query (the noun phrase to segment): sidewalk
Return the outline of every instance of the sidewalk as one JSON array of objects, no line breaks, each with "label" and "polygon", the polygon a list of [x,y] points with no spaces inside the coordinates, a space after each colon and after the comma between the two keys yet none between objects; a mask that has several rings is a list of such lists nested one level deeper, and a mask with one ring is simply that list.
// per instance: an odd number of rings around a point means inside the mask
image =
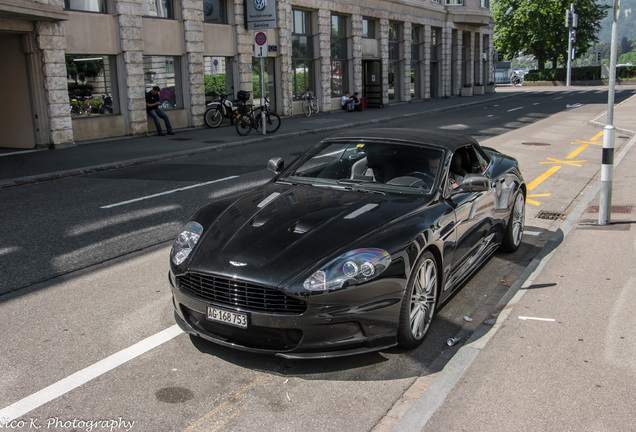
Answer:
[{"label": "sidewalk", "polygon": [[[589,190],[532,263],[493,312],[492,319],[484,321],[438,375],[428,378],[429,384],[406,413],[394,422],[394,431],[636,431],[636,270],[636,194],[632,186],[636,180],[636,135],[615,156],[612,195],[611,225],[598,226],[599,182]],[[636,131],[636,95],[615,107],[614,125],[624,133]],[[603,128],[604,115],[590,122]],[[385,430],[380,423],[376,430]]]},{"label": "sidewalk", "polygon": [[341,110],[331,113],[320,113],[307,118],[303,116],[287,117],[282,118],[280,130],[272,134],[258,135],[254,130],[244,138],[238,135],[234,126],[229,125],[229,121],[225,120],[222,126],[216,129],[212,129],[205,127],[176,130],[176,135],[159,137],[154,133],[140,137],[126,137],[92,143],[84,143],[74,147],[52,150],[0,153],[0,189],[39,181],[43,181],[142,164],[216,150],[224,147],[251,144],[288,137],[333,130],[335,132],[341,129],[430,113],[487,103],[522,94],[520,88],[505,87],[498,89],[500,93],[464,98],[458,97],[393,104],[381,109],[373,108],[360,112],[346,112]]}]

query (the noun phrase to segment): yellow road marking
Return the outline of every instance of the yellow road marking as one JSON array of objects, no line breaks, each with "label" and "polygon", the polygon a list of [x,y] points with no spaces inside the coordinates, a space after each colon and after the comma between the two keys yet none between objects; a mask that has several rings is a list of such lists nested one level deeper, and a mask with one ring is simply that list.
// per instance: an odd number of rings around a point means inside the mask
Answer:
[{"label": "yellow road marking", "polygon": [[603,135],[604,131],[602,131],[600,132],[591,139],[592,141],[596,141]]},{"label": "yellow road marking", "polygon": [[534,205],[539,206],[541,203],[537,201],[531,199],[529,198],[540,197],[546,197],[552,195],[549,193],[544,193],[542,194],[531,194],[527,195],[526,200],[526,202]]},{"label": "yellow road marking", "polygon": [[588,145],[586,144],[584,144],[580,146],[576,150],[566,157],[566,159],[572,159],[588,147]]},{"label": "yellow road marking", "polygon": [[592,141],[577,140],[579,139],[572,141],[571,144],[590,144],[599,145],[603,145],[603,143],[602,142]]},{"label": "yellow road marking", "polygon": [[[183,432],[193,432],[201,430],[210,431],[210,432],[216,430],[245,408],[245,405],[238,407],[238,411],[234,408],[235,412],[228,417],[215,420],[214,417],[218,414],[223,414],[219,412],[228,406],[228,405],[236,402],[237,398],[241,396],[244,392],[258,384],[268,377],[264,373],[231,397],[191,425]],[[212,423],[213,423],[219,424],[211,430]]]},{"label": "yellow road marking", "polygon": [[564,161],[550,158],[546,158],[551,162],[540,162],[540,164],[549,164],[556,163],[565,164],[573,166],[581,167],[582,165],[578,164],[580,163],[587,162],[587,160],[568,161]]},{"label": "yellow road marking", "polygon": [[537,178],[528,185],[527,186],[527,190],[532,190],[556,172],[562,167],[560,166],[553,166],[547,171],[543,174]]}]

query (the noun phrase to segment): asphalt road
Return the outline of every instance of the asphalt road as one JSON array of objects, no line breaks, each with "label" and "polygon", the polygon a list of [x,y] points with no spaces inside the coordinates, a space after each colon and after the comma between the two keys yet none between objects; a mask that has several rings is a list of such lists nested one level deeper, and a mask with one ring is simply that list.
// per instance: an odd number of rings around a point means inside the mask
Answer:
[{"label": "asphalt road", "polygon": [[[213,198],[235,194],[267,181],[266,160],[275,155],[290,160],[309,145],[308,139],[286,139],[108,172],[1,190],[0,209],[3,215],[0,292],[9,293],[0,297],[0,332],[2,336],[0,410],[15,403],[25,412],[15,421],[25,421],[18,430],[87,430],[87,421],[119,420],[118,428],[140,431],[223,430],[372,430],[417,378],[430,376],[440,370],[456,349],[444,345],[449,336],[465,337],[493,312],[493,308],[557,226],[560,220],[536,218],[542,210],[567,218],[567,212],[600,169],[599,129],[585,123],[606,108],[606,92],[576,91],[523,96],[496,103],[392,122],[378,126],[437,128],[475,135],[483,144],[518,157],[526,180],[531,186],[526,223],[527,232],[521,249],[513,254],[498,253],[439,312],[423,345],[414,351],[391,350],[350,358],[300,362],[237,352],[190,338],[174,330],[167,276],[168,251],[173,237],[196,209]],[[618,149],[626,141],[618,134],[616,145]],[[323,135],[308,135],[313,142]],[[111,356],[132,346],[134,350]]]}]

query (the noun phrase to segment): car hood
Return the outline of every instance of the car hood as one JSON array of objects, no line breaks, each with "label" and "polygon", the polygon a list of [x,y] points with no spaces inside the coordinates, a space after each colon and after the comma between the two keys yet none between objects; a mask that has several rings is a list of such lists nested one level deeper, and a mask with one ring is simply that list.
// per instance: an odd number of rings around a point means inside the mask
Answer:
[{"label": "car hood", "polygon": [[220,211],[213,206],[198,213],[195,219],[203,225],[204,231],[187,265],[188,270],[217,274],[271,286],[277,286],[302,273],[315,270],[324,260],[336,258],[333,254],[360,247],[384,247],[367,237],[367,241],[359,242],[361,237],[373,233],[375,237],[385,230],[390,230],[391,223],[425,205],[427,197],[403,195],[384,195],[358,191],[321,188],[302,185],[285,185],[270,183],[263,187],[239,197]]}]

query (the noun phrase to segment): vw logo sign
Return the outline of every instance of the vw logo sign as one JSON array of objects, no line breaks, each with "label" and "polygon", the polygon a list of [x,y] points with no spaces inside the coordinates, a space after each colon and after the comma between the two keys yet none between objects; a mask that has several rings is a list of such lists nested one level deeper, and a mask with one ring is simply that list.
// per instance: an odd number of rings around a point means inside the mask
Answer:
[{"label": "vw logo sign", "polygon": [[259,11],[261,11],[265,9],[267,5],[267,0],[254,0],[254,8]]}]

